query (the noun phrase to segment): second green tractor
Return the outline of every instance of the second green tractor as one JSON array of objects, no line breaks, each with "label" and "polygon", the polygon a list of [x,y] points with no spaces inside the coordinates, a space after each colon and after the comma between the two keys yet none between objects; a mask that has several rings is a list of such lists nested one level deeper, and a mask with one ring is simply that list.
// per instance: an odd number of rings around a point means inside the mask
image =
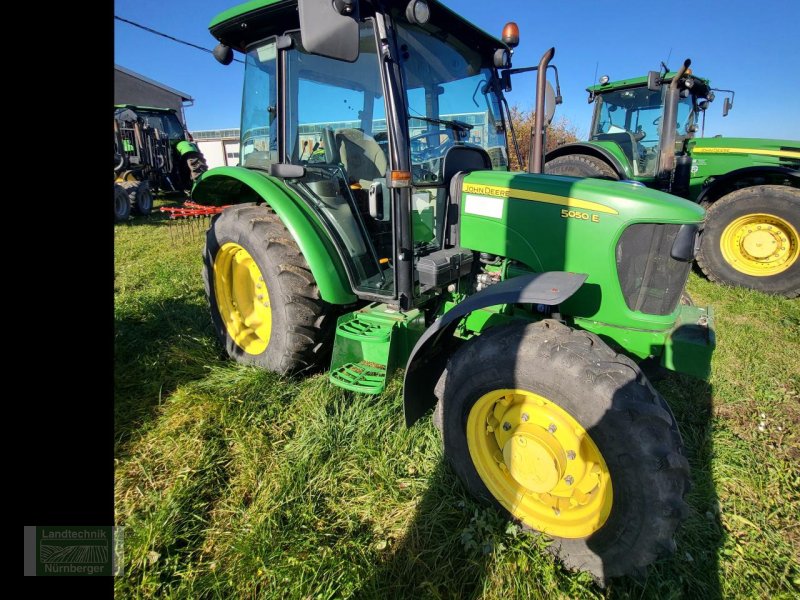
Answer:
[{"label": "second green tractor", "polygon": [[677,72],[654,71],[643,77],[612,81],[604,76],[598,84],[587,88],[594,110],[589,141],[561,146],[547,155],[546,173],[634,181],[699,203],[707,212],[697,264],[710,280],[794,298],[800,294],[800,141],[752,138],[696,137],[694,132],[704,127],[706,111],[718,92],[724,94],[723,117],[732,109],[733,91],[713,89],[708,80],[693,74],[688,59]]},{"label": "second green tractor", "polygon": [[[209,28],[219,43],[213,54],[226,65],[237,50],[245,58],[240,166],[208,169],[193,188],[195,202],[226,207],[213,221],[206,235],[203,273],[214,327],[232,359],[279,373],[327,370],[330,383],[356,393],[379,394],[396,369],[404,369],[403,405],[408,426],[430,413],[442,434],[445,456],[468,491],[528,529],[551,537],[550,549],[570,568],[588,571],[601,582],[618,575],[641,575],[650,563],[675,551],[674,532],[686,514],[689,473],[678,424],[666,401],[649,382],[639,363],[646,360],[691,376],[707,378],[715,342],[712,310],[679,302],[698,247],[705,212],[700,205],[631,183],[543,175],[542,128],[537,133],[528,172],[509,171],[507,136],[512,130],[505,98],[519,29],[511,22],[498,40],[434,0],[262,0],[232,8],[215,18]],[[537,67],[536,114],[545,115],[545,73],[555,50],[549,49]]]}]

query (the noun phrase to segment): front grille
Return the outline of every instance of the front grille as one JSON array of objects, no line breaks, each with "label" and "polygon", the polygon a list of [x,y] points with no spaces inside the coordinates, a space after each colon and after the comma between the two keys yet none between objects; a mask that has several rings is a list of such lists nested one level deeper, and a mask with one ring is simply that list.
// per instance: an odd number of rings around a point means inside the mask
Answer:
[{"label": "front grille", "polygon": [[632,310],[649,314],[662,315],[670,314],[675,310],[686,282],[690,268],[691,262],[678,261],[671,257],[671,250],[681,226],[670,224],[633,224],[625,230],[616,247],[616,264],[621,287],[627,306]]}]

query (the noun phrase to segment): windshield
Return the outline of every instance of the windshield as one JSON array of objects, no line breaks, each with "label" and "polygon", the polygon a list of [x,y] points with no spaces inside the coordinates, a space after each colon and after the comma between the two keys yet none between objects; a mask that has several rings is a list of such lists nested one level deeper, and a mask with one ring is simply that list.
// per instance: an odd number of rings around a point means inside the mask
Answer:
[{"label": "windshield", "polygon": [[494,167],[506,167],[508,163],[505,139],[498,99],[488,84],[492,77],[492,70],[479,54],[462,43],[452,35],[447,36],[447,42],[442,41],[442,33],[430,27],[415,26],[398,21],[398,40],[406,89],[409,116],[408,129],[414,183],[433,185],[442,184],[442,158],[450,147],[459,143],[477,144],[487,150]]},{"label": "windshield", "polygon": [[[649,91],[646,87],[632,88],[603,93],[595,98],[596,105],[592,129],[592,140],[616,143],[629,160],[635,175],[648,176],[654,175],[657,164],[660,139],[660,131],[663,112],[663,99],[668,86],[664,86],[658,91]],[[688,96],[679,98],[675,125],[678,138],[688,135],[695,116],[692,97]]]},{"label": "windshield", "polygon": [[[595,117],[592,135],[596,139],[601,135],[628,132],[635,133],[639,143],[645,146],[653,146],[658,143],[660,126],[663,109],[662,91],[651,91],[646,88],[635,88],[606,93],[597,97],[598,109]],[[689,95],[681,97],[678,103],[676,125],[678,137],[686,135],[694,121],[693,98]]]},{"label": "windshield", "polygon": [[640,88],[620,90],[603,94],[597,97],[599,107],[597,111],[592,134],[595,139],[604,139],[597,137],[629,132],[635,134],[639,138],[638,142],[645,146],[654,146],[658,144],[660,120],[662,112],[662,91],[650,91],[645,87]]},{"label": "windshield", "polygon": [[185,135],[184,130],[177,116],[173,113],[145,113],[139,112],[140,116],[146,121],[148,125],[165,133],[170,140],[185,140]]}]

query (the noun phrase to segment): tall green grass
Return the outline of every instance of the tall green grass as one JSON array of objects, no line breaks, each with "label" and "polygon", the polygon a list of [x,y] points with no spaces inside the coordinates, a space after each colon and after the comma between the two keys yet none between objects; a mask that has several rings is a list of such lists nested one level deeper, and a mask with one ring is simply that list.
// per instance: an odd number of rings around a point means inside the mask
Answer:
[{"label": "tall green grass", "polygon": [[400,376],[378,397],[357,396],[331,386],[323,373],[303,379],[283,378],[229,362],[212,331],[200,277],[202,238],[172,244],[167,222],[155,217],[116,227],[116,374],[116,520],[125,527],[125,575],[115,582],[119,596],[311,598],[639,598],[798,597],[800,585],[800,303],[714,285],[692,274],[689,289],[696,303],[715,306],[718,346],[709,384],[672,374],[655,383],[677,413],[692,468],[691,515],[679,532],[677,555],[652,567],[646,581],[615,580],[605,589],[598,588],[587,575],[567,572],[547,553],[544,539],[523,533],[467,495],[443,460],[438,435],[428,418],[409,429],[403,425]]}]

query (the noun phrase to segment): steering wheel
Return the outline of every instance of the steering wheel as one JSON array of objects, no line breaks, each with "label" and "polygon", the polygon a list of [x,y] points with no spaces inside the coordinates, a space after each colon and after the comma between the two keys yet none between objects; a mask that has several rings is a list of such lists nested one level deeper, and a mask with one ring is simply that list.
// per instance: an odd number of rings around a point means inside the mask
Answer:
[{"label": "steering wheel", "polygon": [[[447,149],[454,144],[451,131],[442,129],[444,130],[426,131],[420,134],[413,136],[410,140],[410,144],[412,148],[412,162],[415,157],[422,161],[442,156]],[[415,152],[413,149],[413,143],[418,140],[425,139],[440,139],[442,135],[448,136],[446,140],[434,146],[430,146]]]},{"label": "steering wheel", "polygon": [[654,125],[659,125],[661,121],[661,115],[660,115],[654,119],[653,124]]}]

